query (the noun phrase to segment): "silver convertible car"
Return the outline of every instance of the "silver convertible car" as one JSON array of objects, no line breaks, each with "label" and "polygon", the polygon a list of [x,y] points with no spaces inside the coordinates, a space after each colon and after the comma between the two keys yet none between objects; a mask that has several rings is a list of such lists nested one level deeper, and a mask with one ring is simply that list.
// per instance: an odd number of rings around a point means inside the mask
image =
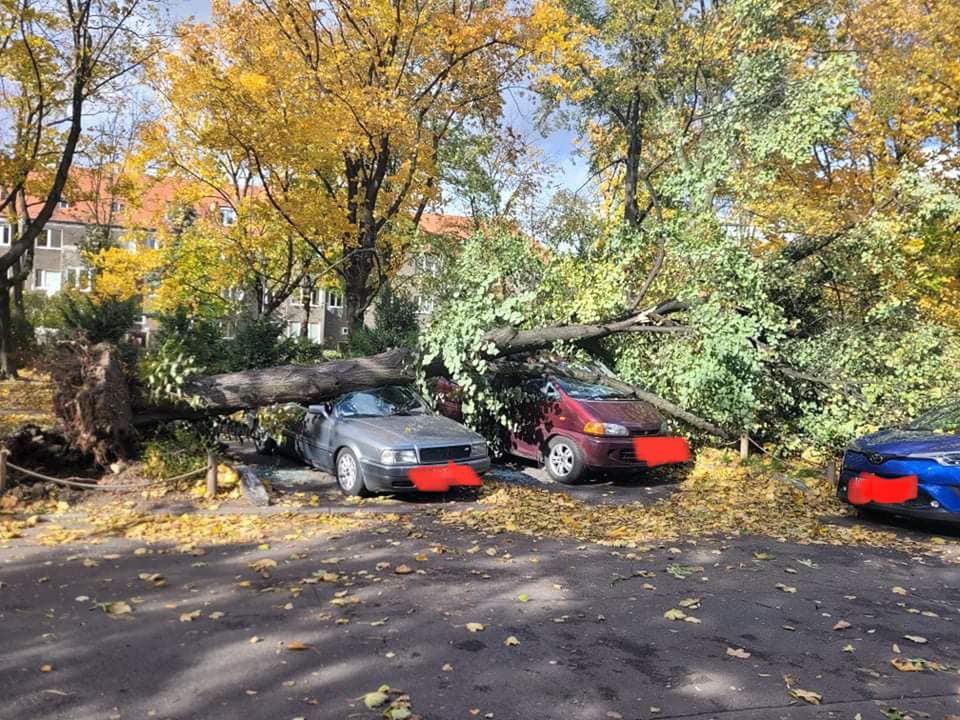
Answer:
[{"label": "silver convertible car", "polygon": [[262,430],[255,433],[257,451],[265,453],[280,451],[284,454],[301,459],[307,464],[335,475],[341,490],[348,495],[365,495],[375,492],[447,491],[454,486],[480,485],[479,476],[491,468],[487,445],[483,437],[451,419],[433,414],[422,399],[410,388],[403,386],[384,386],[377,388],[347,393],[329,403],[308,406],[283,427],[282,438],[272,437]]}]

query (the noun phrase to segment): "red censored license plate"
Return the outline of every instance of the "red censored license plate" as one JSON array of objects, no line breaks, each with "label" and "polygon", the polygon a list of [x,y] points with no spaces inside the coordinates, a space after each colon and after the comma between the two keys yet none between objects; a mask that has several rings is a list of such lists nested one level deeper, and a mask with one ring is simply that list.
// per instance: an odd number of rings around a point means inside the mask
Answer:
[{"label": "red censored license plate", "polygon": [[848,484],[847,497],[852,504],[862,505],[872,502],[884,504],[893,504],[905,502],[918,496],[918,477],[914,475],[892,478],[884,478],[871,473],[864,472],[851,479]]},{"label": "red censored license plate", "polygon": [[413,468],[408,471],[409,478],[418,490],[428,492],[445,492],[453,486],[480,486],[482,481],[473,468],[449,461],[447,465],[434,467],[423,467]]},{"label": "red censored license plate", "polygon": [[639,461],[643,461],[650,467],[665,464],[671,464],[687,462],[691,457],[690,447],[686,439],[681,437],[648,437],[644,438],[635,438],[633,442],[636,456]]}]

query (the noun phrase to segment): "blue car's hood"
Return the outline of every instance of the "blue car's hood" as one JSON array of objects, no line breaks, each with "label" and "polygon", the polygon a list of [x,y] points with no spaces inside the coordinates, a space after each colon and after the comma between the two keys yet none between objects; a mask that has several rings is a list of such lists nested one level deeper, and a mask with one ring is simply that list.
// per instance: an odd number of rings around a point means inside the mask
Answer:
[{"label": "blue car's hood", "polygon": [[928,431],[913,431],[894,428],[884,430],[862,437],[852,443],[851,449],[887,455],[905,456],[916,454],[925,454],[943,452],[960,452],[960,435],[952,434],[936,433]]}]

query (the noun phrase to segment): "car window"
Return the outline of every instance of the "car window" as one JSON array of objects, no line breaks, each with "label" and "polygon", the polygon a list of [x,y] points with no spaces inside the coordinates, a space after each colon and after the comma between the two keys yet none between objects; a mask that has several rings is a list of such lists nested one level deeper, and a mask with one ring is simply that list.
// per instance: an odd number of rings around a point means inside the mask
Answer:
[{"label": "car window", "polygon": [[629,395],[605,385],[598,383],[587,383],[567,378],[554,378],[555,382],[570,396],[575,399],[589,400],[622,399],[630,397]]},{"label": "car window", "polygon": [[427,408],[423,400],[410,388],[402,386],[386,386],[384,387],[350,393],[342,397],[336,404],[336,413],[342,417],[381,417],[395,415],[404,415],[423,414],[427,413]]},{"label": "car window", "polygon": [[920,415],[912,422],[904,427],[908,430],[953,433],[960,433],[960,400],[956,400],[934,408]]}]

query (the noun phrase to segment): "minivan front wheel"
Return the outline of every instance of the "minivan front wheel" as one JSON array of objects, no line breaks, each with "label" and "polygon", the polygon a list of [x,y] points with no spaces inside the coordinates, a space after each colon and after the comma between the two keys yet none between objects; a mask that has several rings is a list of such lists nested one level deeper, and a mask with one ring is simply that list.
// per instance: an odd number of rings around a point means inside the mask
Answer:
[{"label": "minivan front wheel", "polygon": [[347,496],[368,496],[369,492],[365,486],[359,461],[353,451],[348,448],[344,448],[338,453],[336,463],[336,478],[341,491]]},{"label": "minivan front wheel", "polygon": [[585,462],[579,447],[569,439],[562,437],[555,437],[548,443],[548,451],[544,460],[544,465],[551,479],[564,484],[575,484],[580,480],[585,470]]}]

